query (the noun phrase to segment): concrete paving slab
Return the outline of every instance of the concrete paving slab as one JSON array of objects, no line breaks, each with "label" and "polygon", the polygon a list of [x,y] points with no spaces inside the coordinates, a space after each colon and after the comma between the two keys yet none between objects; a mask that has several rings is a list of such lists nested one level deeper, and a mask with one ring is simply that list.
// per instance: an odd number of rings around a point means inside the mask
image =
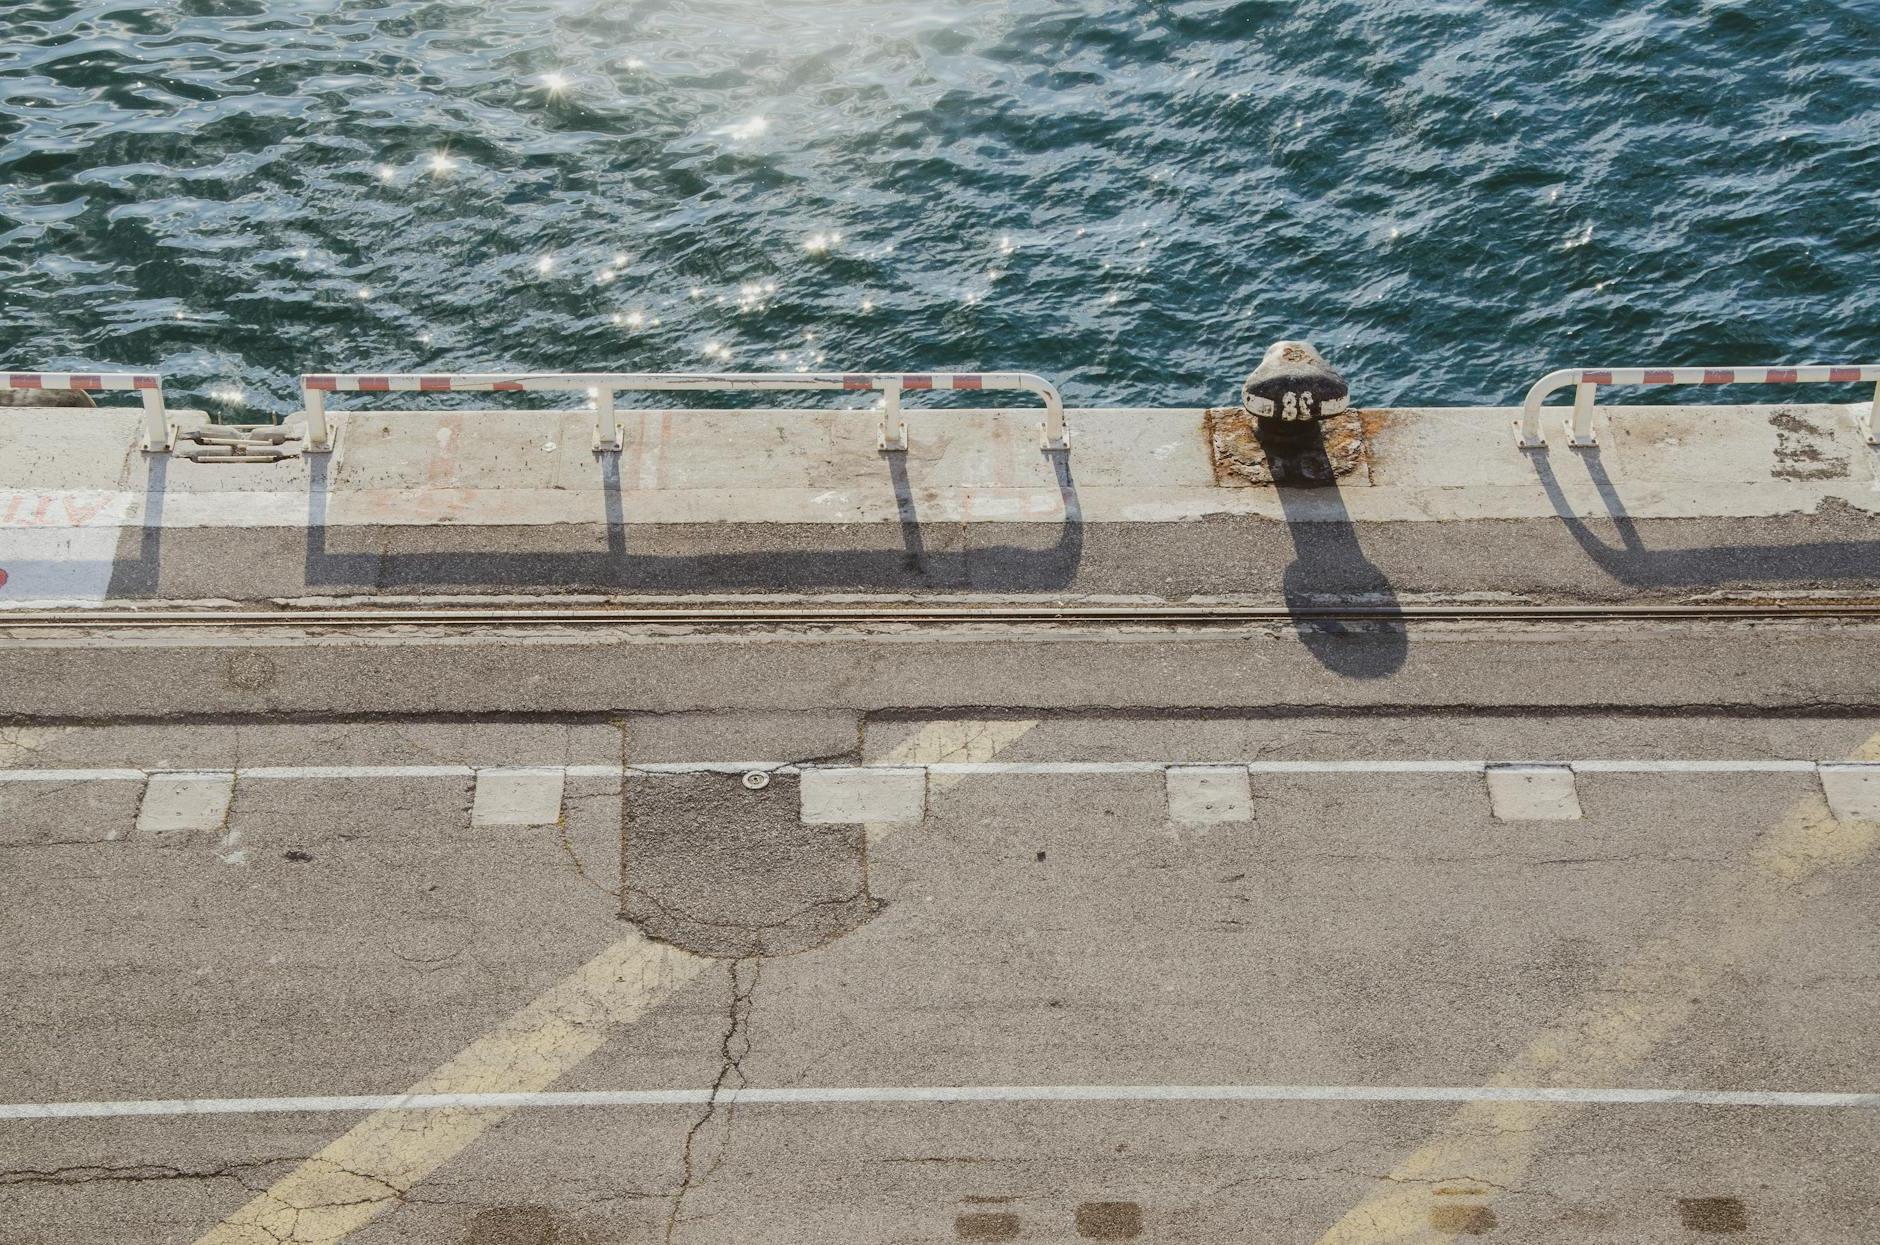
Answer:
[{"label": "concrete paving slab", "polygon": [[1205,825],[1250,821],[1253,816],[1251,783],[1245,767],[1172,766],[1164,773],[1170,819],[1181,824]]},{"label": "concrete paving slab", "polygon": [[[143,414],[140,408],[101,407],[93,409],[8,407],[0,411],[0,499],[8,499],[8,494],[72,490],[107,490],[120,488],[140,457]],[[0,521],[6,520],[12,501],[0,500]]]},{"label": "concrete paving slab", "polygon": [[1486,770],[1486,782],[1495,818],[1506,821],[1579,820],[1582,816],[1573,769],[1567,766],[1499,765]]},{"label": "concrete paving slab", "polygon": [[917,825],[925,815],[927,776],[923,768],[870,767],[866,768],[825,768],[806,771],[801,778],[801,820],[806,824],[864,824]]},{"label": "concrete paving slab", "polygon": [[1852,422],[1834,411],[1800,406],[1728,406],[1709,408],[1673,408],[1641,420],[1624,412],[1603,416],[1598,429],[1615,480],[1685,480],[1713,484],[1770,480],[1873,480],[1873,456]]},{"label": "concrete paving slab", "polygon": [[1821,770],[1821,782],[1830,808],[1836,818],[1843,821],[1880,822],[1880,766],[1869,763],[1857,765],[1824,765]]},{"label": "concrete paving slab", "polygon": [[507,769],[488,768],[476,771],[472,823],[477,826],[543,826],[557,824],[561,817],[564,771],[557,768]]},{"label": "concrete paving slab", "polygon": [[173,774],[154,774],[146,781],[135,828],[141,833],[160,834],[164,833],[220,830],[226,823],[233,795],[234,776],[226,773],[177,773]]}]

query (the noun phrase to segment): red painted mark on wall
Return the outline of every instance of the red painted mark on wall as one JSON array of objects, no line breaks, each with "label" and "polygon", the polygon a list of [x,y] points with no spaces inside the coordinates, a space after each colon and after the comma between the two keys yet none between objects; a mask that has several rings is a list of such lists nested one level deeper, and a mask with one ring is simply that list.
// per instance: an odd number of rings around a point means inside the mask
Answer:
[{"label": "red painted mark on wall", "polygon": [[95,492],[17,493],[0,498],[0,527],[73,527],[108,526],[126,507],[126,499],[119,495]]},{"label": "red painted mark on wall", "polygon": [[4,588],[9,578],[8,574],[4,568],[0,568],[0,589]]}]

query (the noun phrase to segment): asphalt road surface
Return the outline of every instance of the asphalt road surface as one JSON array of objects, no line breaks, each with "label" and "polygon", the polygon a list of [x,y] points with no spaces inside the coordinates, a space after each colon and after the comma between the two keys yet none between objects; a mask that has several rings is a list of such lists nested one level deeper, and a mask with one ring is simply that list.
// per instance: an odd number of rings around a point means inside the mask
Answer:
[{"label": "asphalt road surface", "polygon": [[8,956],[0,967],[0,1239],[9,1242],[675,1242],[1234,1241],[1345,1245],[1403,1242],[1871,1241],[1879,1208],[1880,1096],[1868,1039],[1880,992],[1880,781],[1836,763],[1880,761],[1880,719],[1788,713],[952,714],[826,710],[483,721],[213,721],[15,726],[0,733],[0,853]]}]

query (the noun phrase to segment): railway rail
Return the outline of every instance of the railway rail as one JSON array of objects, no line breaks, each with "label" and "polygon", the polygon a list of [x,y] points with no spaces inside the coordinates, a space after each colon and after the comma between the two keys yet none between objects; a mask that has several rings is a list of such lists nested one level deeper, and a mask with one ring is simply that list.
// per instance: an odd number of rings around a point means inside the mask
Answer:
[{"label": "railway rail", "polygon": [[740,604],[579,606],[341,607],[268,609],[84,608],[0,611],[0,631],[117,628],[318,628],[692,625],[769,627],[794,625],[1123,624],[1200,625],[1262,623],[1398,623],[1500,621],[1526,622],[1880,620],[1880,600],[1834,601],[1810,600],[1725,603],[1562,604],[1334,604],[1306,606],[1184,603],[923,605],[916,603],[813,605]]}]

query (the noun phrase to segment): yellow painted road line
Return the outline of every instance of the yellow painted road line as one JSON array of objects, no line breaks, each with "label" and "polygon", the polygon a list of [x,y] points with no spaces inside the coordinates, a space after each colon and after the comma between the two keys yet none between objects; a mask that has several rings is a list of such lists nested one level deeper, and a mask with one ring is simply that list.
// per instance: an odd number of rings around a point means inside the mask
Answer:
[{"label": "yellow painted road line", "polygon": [[[1583,1004],[1541,1033],[1489,1084],[1507,1086],[1543,1087],[1611,1085],[1636,1068],[1687,1022],[1698,1000],[1730,964],[1801,910],[1804,884],[1868,860],[1880,844],[1880,823],[1835,821],[1823,797],[1815,795],[1799,803],[1759,839],[1743,865],[1720,872],[1686,907],[1691,918],[1644,945],[1631,960],[1611,971]],[[1480,1209],[1496,1190],[1519,1186],[1550,1134],[1585,1109],[1579,1105],[1535,1102],[1482,1102],[1460,1107],[1429,1142],[1398,1164],[1373,1192],[1318,1239],[1317,1245],[1434,1245],[1485,1229]],[[1857,761],[1880,760],[1880,735],[1875,735],[1854,755]],[[1468,1207],[1443,1205],[1442,1193],[1468,1195]],[[1725,914],[1722,923],[1696,919],[1705,913]]]},{"label": "yellow painted road line", "polygon": [[[1039,724],[1034,720],[969,720],[936,722],[928,724],[870,763],[874,765],[930,765],[944,763],[983,763],[993,759]],[[964,780],[964,774],[929,774],[928,793],[947,790]],[[867,843],[877,843],[897,827],[887,824],[871,824],[866,827]]]},{"label": "yellow painted road line", "polygon": [[[331,1245],[395,1207],[409,1190],[470,1146],[511,1113],[506,1109],[378,1110],[202,1236],[196,1245]],[[554,1084],[602,1047],[623,1026],[632,1024],[715,961],[649,940],[635,932],[613,944],[407,1090],[409,1094],[539,1092]],[[883,764],[989,760],[1037,725],[1035,721],[953,721],[928,724],[880,759]],[[876,842],[893,827],[870,826],[868,838]],[[929,789],[952,785],[936,777]]]},{"label": "yellow painted road line", "polygon": [[[392,1110],[377,1111],[236,1212],[198,1241],[200,1245],[261,1245],[338,1241],[398,1204],[404,1194],[510,1114],[502,1109]],[[407,1094],[545,1090],[600,1048],[620,1026],[631,1023],[705,969],[712,962],[635,934],[616,942],[410,1088]]]}]

